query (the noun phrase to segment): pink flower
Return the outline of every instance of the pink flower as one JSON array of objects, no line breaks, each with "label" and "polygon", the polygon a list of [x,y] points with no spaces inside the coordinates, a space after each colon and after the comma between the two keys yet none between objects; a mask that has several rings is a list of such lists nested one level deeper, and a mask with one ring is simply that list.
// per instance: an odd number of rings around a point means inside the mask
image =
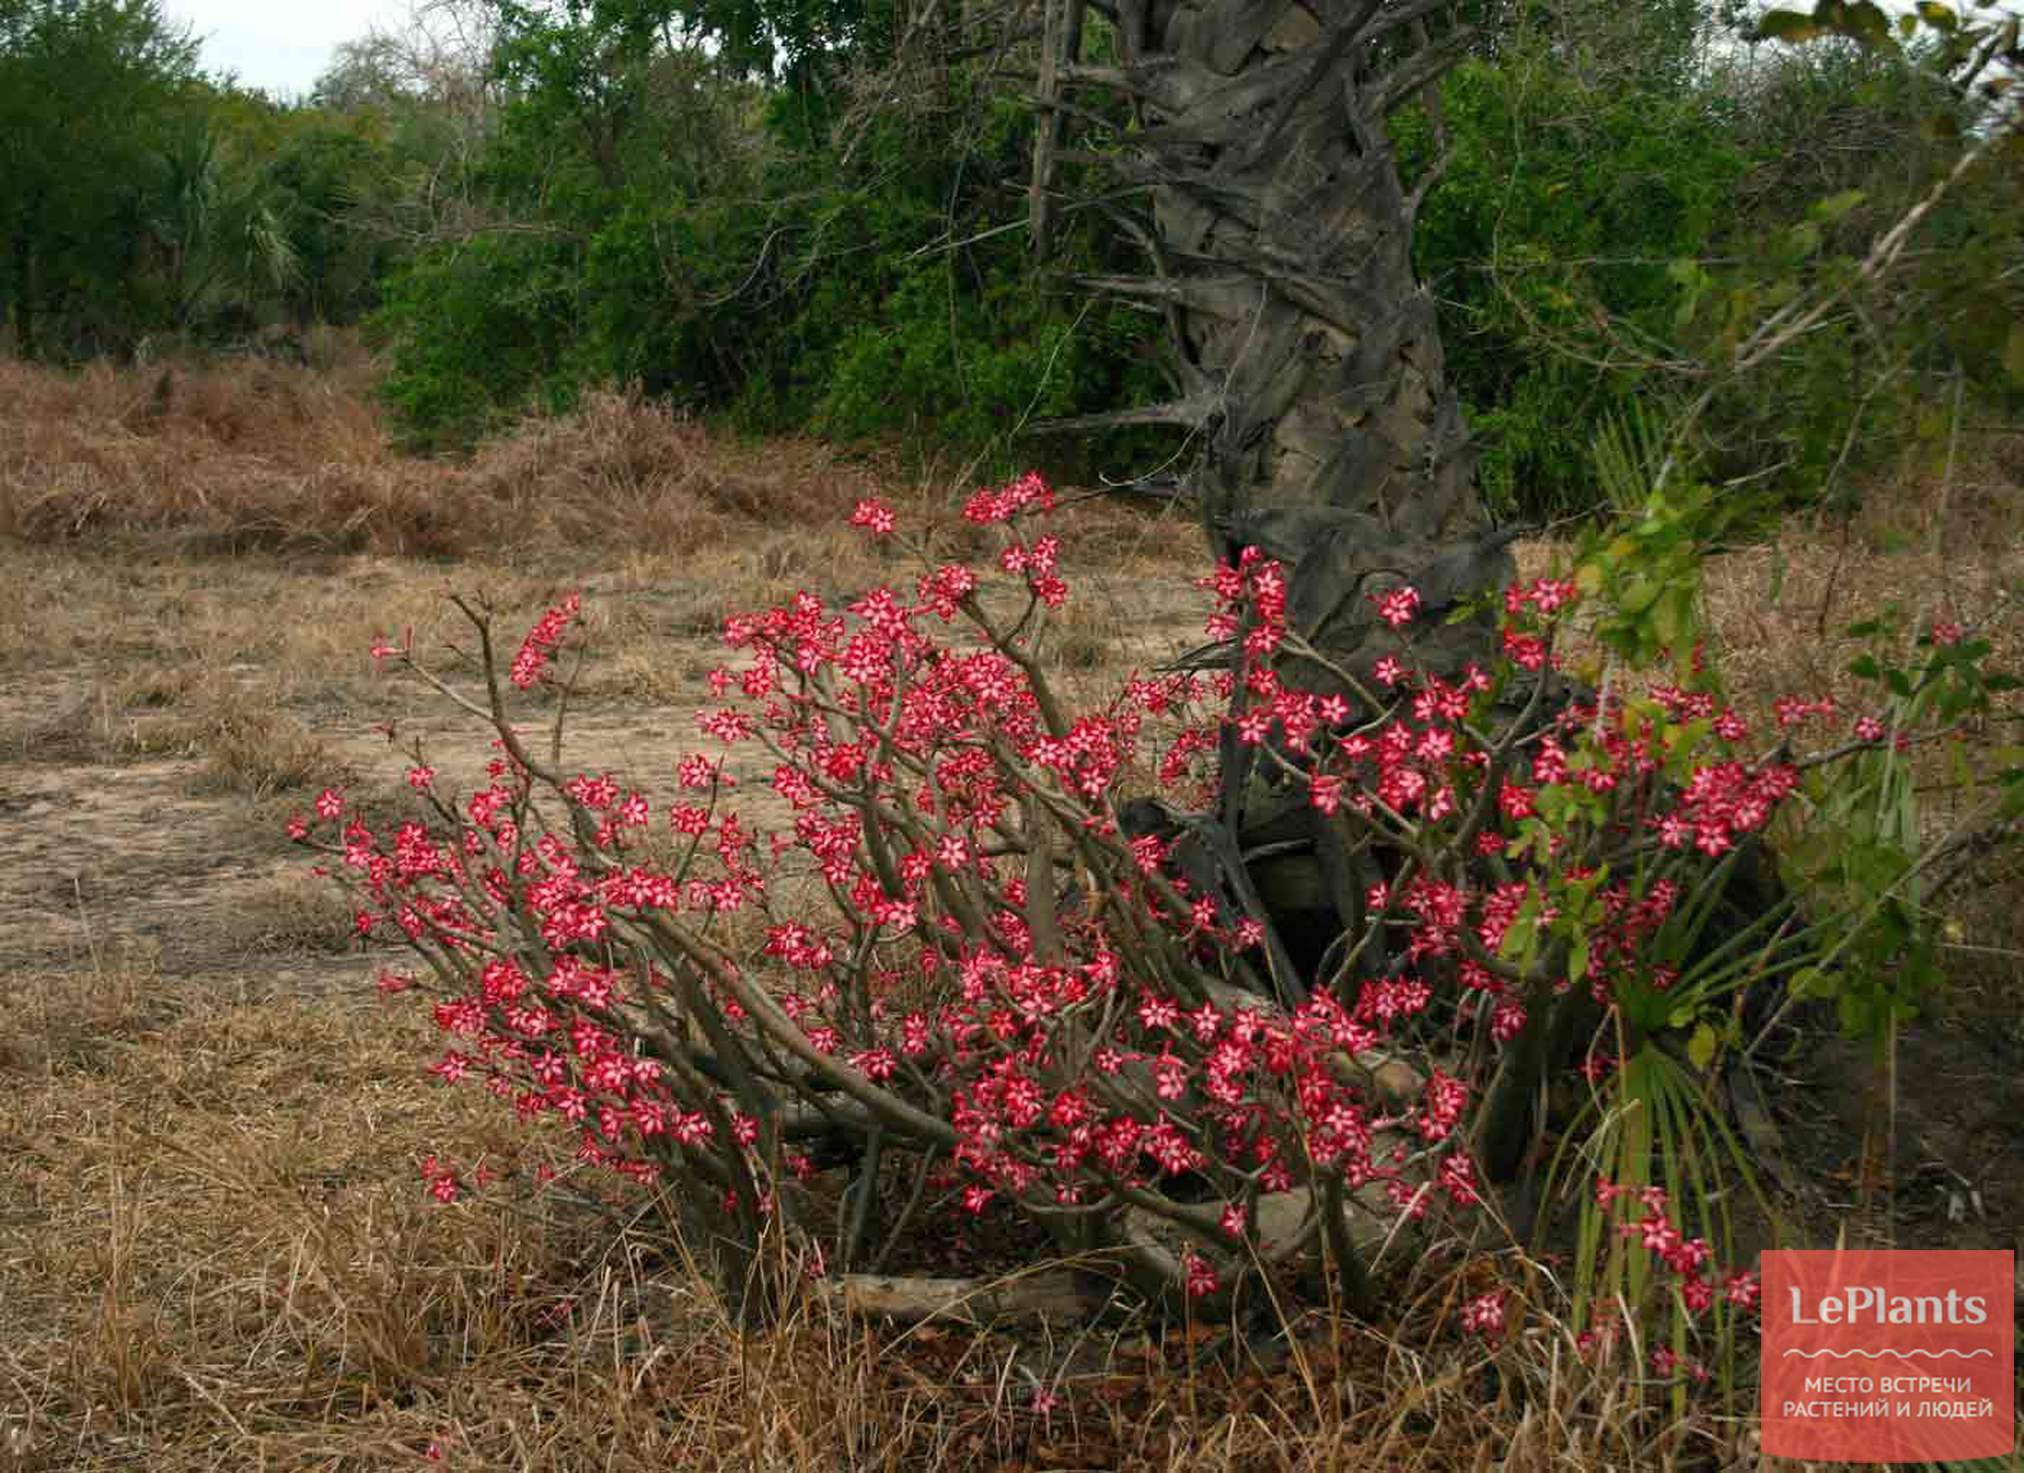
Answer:
[{"label": "pink flower", "polygon": [[1527,599],[1543,614],[1551,615],[1560,609],[1577,601],[1579,593],[1573,579],[1557,580],[1542,578],[1535,581],[1527,595]]},{"label": "pink flower", "polygon": [[867,531],[875,537],[890,535],[897,529],[898,521],[896,513],[887,503],[878,499],[864,499],[858,501],[849,519],[850,525]]},{"label": "pink flower", "polygon": [[1421,605],[1421,596],[1416,589],[1408,585],[1371,597],[1380,619],[1392,629],[1401,629],[1415,618]]},{"label": "pink flower", "polygon": [[581,609],[581,595],[573,592],[560,603],[546,611],[526,635],[512,663],[508,677],[516,687],[524,689],[532,686],[540,678],[552,651]]},{"label": "pink flower", "polygon": [[1680,1286],[1683,1304],[1690,1313],[1697,1314],[1705,1313],[1713,1304],[1715,1297],[1714,1287],[1696,1274],[1683,1277]]},{"label": "pink flower", "polygon": [[1514,998],[1504,997],[1496,1000],[1493,1009],[1490,1032],[1493,1039],[1499,1045],[1507,1044],[1523,1030],[1527,1015],[1524,1004]]},{"label": "pink flower", "polygon": [[897,1059],[884,1047],[858,1053],[851,1058],[852,1065],[870,1079],[881,1083],[891,1079],[897,1069]]},{"label": "pink flower", "polygon": [[707,790],[720,779],[722,764],[699,754],[694,754],[683,759],[677,767],[677,781],[683,788],[693,790]]},{"label": "pink flower", "polygon": [[1746,1310],[1756,1309],[1761,1295],[1761,1286],[1757,1275],[1749,1272],[1732,1271],[1724,1276],[1722,1293],[1728,1303]]},{"label": "pink flower", "polygon": [[1213,1267],[1200,1255],[1190,1252],[1183,1255],[1184,1276],[1186,1293],[1192,1298],[1202,1298],[1215,1292],[1220,1285],[1220,1280]]},{"label": "pink flower", "polygon": [[1461,1320],[1464,1329],[1492,1340],[1502,1333],[1506,1326],[1506,1293],[1500,1290],[1483,1294],[1468,1302],[1462,1309]]},{"label": "pink flower", "polygon": [[1791,729],[1811,718],[1832,721],[1835,714],[1835,700],[1829,695],[1813,700],[1792,696],[1778,698],[1773,704],[1774,714],[1781,729]]},{"label": "pink flower", "polygon": [[1516,664],[1529,672],[1536,672],[1542,669],[1546,663],[1548,650],[1546,642],[1536,636],[1523,634],[1515,630],[1507,629],[1503,637],[1504,654]]}]

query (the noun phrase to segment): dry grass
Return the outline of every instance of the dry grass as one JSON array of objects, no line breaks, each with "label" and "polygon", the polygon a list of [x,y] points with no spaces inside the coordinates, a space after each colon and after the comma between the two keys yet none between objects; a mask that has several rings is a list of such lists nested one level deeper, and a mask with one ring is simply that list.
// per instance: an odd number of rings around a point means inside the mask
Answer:
[{"label": "dry grass", "polygon": [[[1878,709],[1879,690],[1849,672],[1869,643],[1844,631],[1894,605],[1903,621],[1896,657],[1915,663],[1908,636],[1939,619],[1957,619],[1992,645],[1991,668],[2024,673],[2024,433],[1992,442],[1971,460],[1872,495],[1847,519],[1821,516],[1795,521],[1767,545],[1739,550],[1713,562],[1707,576],[1709,617],[1722,671],[1761,729],[1770,730],[1769,702],[1778,693],[1833,694],[1848,713]],[[2024,967],[2024,856],[2015,845],[1991,855],[1985,867],[1944,901],[1955,932],[1947,942],[1948,969],[1960,1000],[1989,1005],[1979,1009],[2015,1019],[2014,981]],[[1964,771],[1987,776],[1991,751],[2024,738],[2024,700],[2012,692],[1964,731],[1962,741],[1921,748],[1912,758],[1920,828],[1930,841],[1946,833],[1989,797],[1988,787],[1963,782]]]},{"label": "dry grass", "polygon": [[868,478],[810,442],[728,448],[669,415],[616,396],[600,396],[566,420],[536,421],[463,464],[408,458],[395,450],[371,401],[340,376],[288,365],[249,361],[195,372],[171,366],[143,375],[96,365],[72,377],[0,361],[0,534],[45,544],[120,533],[174,534],[186,549],[236,552],[263,548],[439,556],[620,547],[666,553],[692,552],[754,523],[794,523],[840,507]]},{"label": "dry grass", "polygon": [[[113,956],[99,969],[8,978],[0,1002],[25,1023],[0,1065],[0,1131],[13,1163],[0,1231],[0,1468],[369,1468],[422,1466],[434,1446],[453,1468],[806,1470],[995,1467],[1178,1469],[1457,1468],[1496,1465],[1539,1470],[1666,1465],[1736,1441],[1735,1430],[1707,1420],[1663,1432],[1661,1412],[1577,1375],[1547,1326],[1499,1362],[1457,1349],[1425,1358],[1341,1321],[1315,1321],[1290,1346],[1261,1351],[1207,1329],[1149,1340],[1129,1325],[1066,1341],[930,1328],[895,1338],[803,1307],[770,1332],[740,1337],[666,1246],[561,1204],[509,1191],[442,1210],[422,1201],[417,1163],[435,1149],[510,1164],[525,1146],[478,1095],[423,1085],[416,1064],[427,1042],[405,1014],[203,979],[169,986],[142,961]],[[1044,1417],[1032,1408],[1036,1386],[1061,1398]]]},{"label": "dry grass", "polygon": [[[1150,1343],[1130,1325],[1068,1339],[948,1330],[882,1334],[803,1307],[772,1332],[736,1336],[675,1250],[567,1200],[506,1185],[445,1210],[422,1196],[422,1156],[525,1165],[536,1148],[482,1093],[439,1087],[422,1072],[434,1036],[415,1008],[372,999],[373,956],[341,955],[342,907],[288,860],[273,831],[305,790],[338,774],[393,787],[399,765],[378,726],[430,739],[452,783],[484,757],[466,725],[378,679],[363,652],[373,636],[410,626],[425,649],[450,635],[442,594],[482,589],[518,619],[565,586],[587,589],[582,761],[653,774],[683,747],[720,614],[807,587],[840,596],[901,573],[887,552],[831,529],[849,501],[876,489],[917,521],[945,499],[805,445],[727,446],[642,407],[605,399],[575,419],[533,425],[463,466],[401,459],[352,382],[268,365],[156,380],[98,370],[70,379],[0,363],[0,813],[18,815],[15,874],[0,874],[0,947],[33,959],[0,975],[0,1470],[422,1467],[433,1444],[448,1467],[555,1469],[1109,1468],[1219,1470],[1756,1467],[1743,1430],[1710,1414],[1681,1422],[1631,1386],[1579,1375],[1556,1326],[1538,1321],[1495,1359],[1434,1328],[1468,1284],[1466,1272],[1422,1264],[1400,1299],[1413,1332],[1394,1342],[1323,1316],[1275,1348],[1199,1328]],[[1747,697],[1837,680],[1844,657],[1809,644],[1884,593],[1941,589],[2017,650],[2017,477],[1995,468],[1900,501],[1848,532],[1797,528],[1776,548],[1738,552],[1710,573],[1710,601],[1729,669]],[[1052,658],[1084,695],[1191,642],[1199,626],[1192,529],[1089,502],[1067,524],[1079,598],[1055,621]],[[974,530],[955,528],[948,555],[974,553]],[[1062,1398],[1042,1417],[1036,1387]]]}]

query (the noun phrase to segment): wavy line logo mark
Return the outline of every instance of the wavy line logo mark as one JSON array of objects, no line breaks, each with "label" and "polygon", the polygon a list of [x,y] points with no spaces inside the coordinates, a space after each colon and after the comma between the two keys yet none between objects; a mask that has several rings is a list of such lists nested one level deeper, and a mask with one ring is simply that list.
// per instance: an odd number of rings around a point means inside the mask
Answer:
[{"label": "wavy line logo mark", "polygon": [[1870,1351],[1858,1350],[1839,1351],[1828,1349],[1809,1351],[1788,1347],[1782,1352],[1785,1356],[1813,1359],[1824,1357],[1843,1359],[1858,1357],[1875,1358],[1892,1357],[1903,1359],[1918,1357],[1931,1357],[1938,1358],[1951,1356],[1963,1358],[1994,1357],[1994,1350],[1985,1347],[1966,1351],[1954,1348]]},{"label": "wavy line logo mark", "polygon": [[2015,1448],[2013,1357],[2016,1284],[2013,1255],[2006,1252],[1776,1252],[1763,1255],[1762,1448],[1773,1457],[1828,1462],[1937,1462],[2005,1456]]}]

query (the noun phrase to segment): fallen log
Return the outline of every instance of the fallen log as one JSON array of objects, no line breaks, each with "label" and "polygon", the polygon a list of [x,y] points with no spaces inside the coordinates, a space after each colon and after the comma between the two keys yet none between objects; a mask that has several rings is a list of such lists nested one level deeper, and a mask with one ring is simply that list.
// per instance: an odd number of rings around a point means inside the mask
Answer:
[{"label": "fallen log", "polygon": [[850,1316],[911,1324],[936,1321],[978,1326],[1014,1321],[1087,1322],[1101,1313],[1111,1300],[1111,1290],[1099,1281],[1069,1270],[1049,1270],[998,1278],[936,1278],[849,1274],[818,1282],[816,1298]]}]

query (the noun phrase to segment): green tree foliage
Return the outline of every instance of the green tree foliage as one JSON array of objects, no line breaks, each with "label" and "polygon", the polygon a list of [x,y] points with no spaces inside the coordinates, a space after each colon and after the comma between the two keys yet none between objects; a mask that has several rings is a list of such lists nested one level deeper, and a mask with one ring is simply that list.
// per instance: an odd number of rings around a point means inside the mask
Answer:
[{"label": "green tree foliage", "polygon": [[[1003,11],[953,10],[925,30],[872,0],[461,0],[457,42],[379,35],[346,46],[306,104],[285,106],[198,75],[191,46],[150,0],[0,0],[0,306],[15,350],[55,357],[249,341],[264,327],[367,319],[386,353],[388,402],[414,445],[461,447],[530,409],[566,405],[588,384],[619,384],[757,430],[811,430],[842,439],[901,437],[1001,467],[1035,460],[1064,475],[1151,465],[1152,443],[1016,436],[1037,423],[1161,398],[1158,315],[1087,297],[1076,278],[1141,270],[1137,249],[1102,212],[1101,130],[1069,122],[1051,255],[1036,262],[1026,224],[1034,131],[1026,40]],[[2016,47],[1998,28],[1930,4],[1914,37],[1870,34],[1805,46],[1735,39],[1700,0],[1482,0],[1472,58],[1396,124],[1408,173],[1442,169],[1416,218],[1417,265],[1440,301],[1448,363],[1481,446],[1486,491],[1505,513],[1541,521],[1598,507],[1590,429],[1643,408],[1689,425],[1697,472],[1717,483],[1745,478],[1796,499],[1829,493],[1942,429],[1959,386],[1977,406],[2013,413],[2024,384],[2023,171],[1992,160],[1945,196],[1886,274],[1863,278],[1865,253],[2002,115],[1987,73]],[[1732,361],[1759,323],[1806,293],[1833,293],[1835,309],[1743,374]],[[1110,32],[1092,17],[1084,56],[1101,63]],[[1778,24],[1831,33],[1836,12]]]},{"label": "green tree foliage", "polygon": [[167,20],[155,0],[0,0],[0,315],[24,356],[132,355],[152,341],[241,342],[269,323],[351,320],[375,302],[384,244],[355,228],[351,215],[388,174],[387,147],[371,116],[283,106],[201,76],[191,39]]},{"label": "green tree foliage", "polygon": [[[1795,497],[1834,494],[1852,469],[1942,445],[1958,385],[1999,417],[2024,406],[2024,351],[2010,364],[2012,345],[2024,350],[2024,286],[2015,269],[2024,235],[2024,150],[2013,132],[1979,168],[1936,196],[1979,136],[2004,125],[1985,97],[1964,96],[1950,86],[1939,49],[1831,44],[1761,49],[1755,65],[1724,79],[1737,104],[1730,128],[1750,160],[1705,261],[1679,261],[1673,380],[1708,396],[1699,446],[1718,477],[1759,477]],[[1726,367],[1770,315],[1809,295],[1835,298],[1834,308],[1777,354],[1744,374]],[[1879,241],[1930,196],[1938,201],[1888,271],[1866,273]]]},{"label": "green tree foliage", "polygon": [[1496,62],[1472,61],[1448,81],[1442,99],[1451,152],[1447,170],[1422,212],[1416,254],[1446,313],[1448,361],[1485,450],[1483,472],[1487,492],[1508,510],[1547,517],[1594,504],[1587,438],[1569,430],[1621,411],[1641,388],[1635,359],[1611,343],[1592,341],[1598,313],[1635,345],[1667,339],[1681,298],[1672,263],[1709,253],[1748,161],[1698,87],[1660,71],[1620,68],[1594,76],[1526,43]]},{"label": "green tree foliage", "polygon": [[59,348],[98,352],[119,347],[135,319],[154,308],[140,288],[144,259],[163,245],[153,228],[174,187],[163,158],[184,112],[184,98],[194,82],[194,44],[167,22],[155,0],[0,0],[0,290],[18,351],[30,356]]},{"label": "green tree foliage", "polygon": [[307,112],[275,145],[265,165],[265,182],[280,202],[278,214],[296,268],[282,284],[287,314],[296,324],[350,322],[377,302],[377,279],[391,262],[390,244],[360,229],[355,213],[383,163],[382,150],[369,131],[342,119]]},{"label": "green tree foliage", "polygon": [[[482,220],[476,232],[427,244],[397,271],[376,326],[391,353],[390,396],[416,443],[454,446],[530,405],[561,400],[582,383],[613,382],[733,418],[750,429],[811,428],[845,439],[900,434],[1003,457],[1011,431],[1030,418],[1106,406],[1147,376],[1143,320],[1118,308],[1091,307],[1058,273],[1036,276],[1018,220],[1032,127],[1030,111],[984,65],[948,68],[900,107],[855,107],[842,53],[782,19],[773,43],[785,75],[755,80],[739,47],[709,55],[682,40],[683,28],[721,23],[641,6],[570,5],[538,9],[502,5],[496,64],[505,99],[473,188]],[[1066,237],[1062,265],[1098,265],[1107,244],[1089,228]],[[847,28],[849,45],[879,50],[881,27],[862,15]],[[500,277],[517,261],[532,274],[516,292]]]},{"label": "green tree foliage", "polygon": [[[1928,435],[1957,375],[2000,408],[2014,407],[2019,381],[2003,366],[2024,301],[2013,265],[2024,222],[2018,171],[1992,161],[1923,218],[1915,247],[1874,280],[1855,282],[1871,245],[1947,175],[1991,112],[1991,96],[1959,86],[1953,45],[1838,42],[1806,47],[1736,40],[1696,7],[1593,7],[1570,0],[1500,12],[1483,53],[1448,79],[1440,101],[1448,164],[1419,218],[1417,259],[1442,302],[1448,360],[1483,446],[1486,490],[1506,511],[1540,521],[1594,509],[1603,498],[1590,469],[1591,426],[1623,416],[1634,403],[1693,405],[1691,451],[1715,480],[1752,480],[1793,499],[1820,496]],[[1849,294],[1805,334],[1744,374],[1733,369],[1738,346],[1782,304],[1846,280]],[[1425,109],[1405,122],[1408,156],[1432,158],[1437,118]]]},{"label": "green tree foliage", "polygon": [[384,392],[403,422],[418,429],[421,444],[464,444],[527,410],[565,408],[574,399],[578,378],[570,369],[578,336],[579,254],[572,242],[556,237],[520,233],[483,235],[466,242],[423,250],[390,280],[380,322],[396,331],[394,366]]}]

